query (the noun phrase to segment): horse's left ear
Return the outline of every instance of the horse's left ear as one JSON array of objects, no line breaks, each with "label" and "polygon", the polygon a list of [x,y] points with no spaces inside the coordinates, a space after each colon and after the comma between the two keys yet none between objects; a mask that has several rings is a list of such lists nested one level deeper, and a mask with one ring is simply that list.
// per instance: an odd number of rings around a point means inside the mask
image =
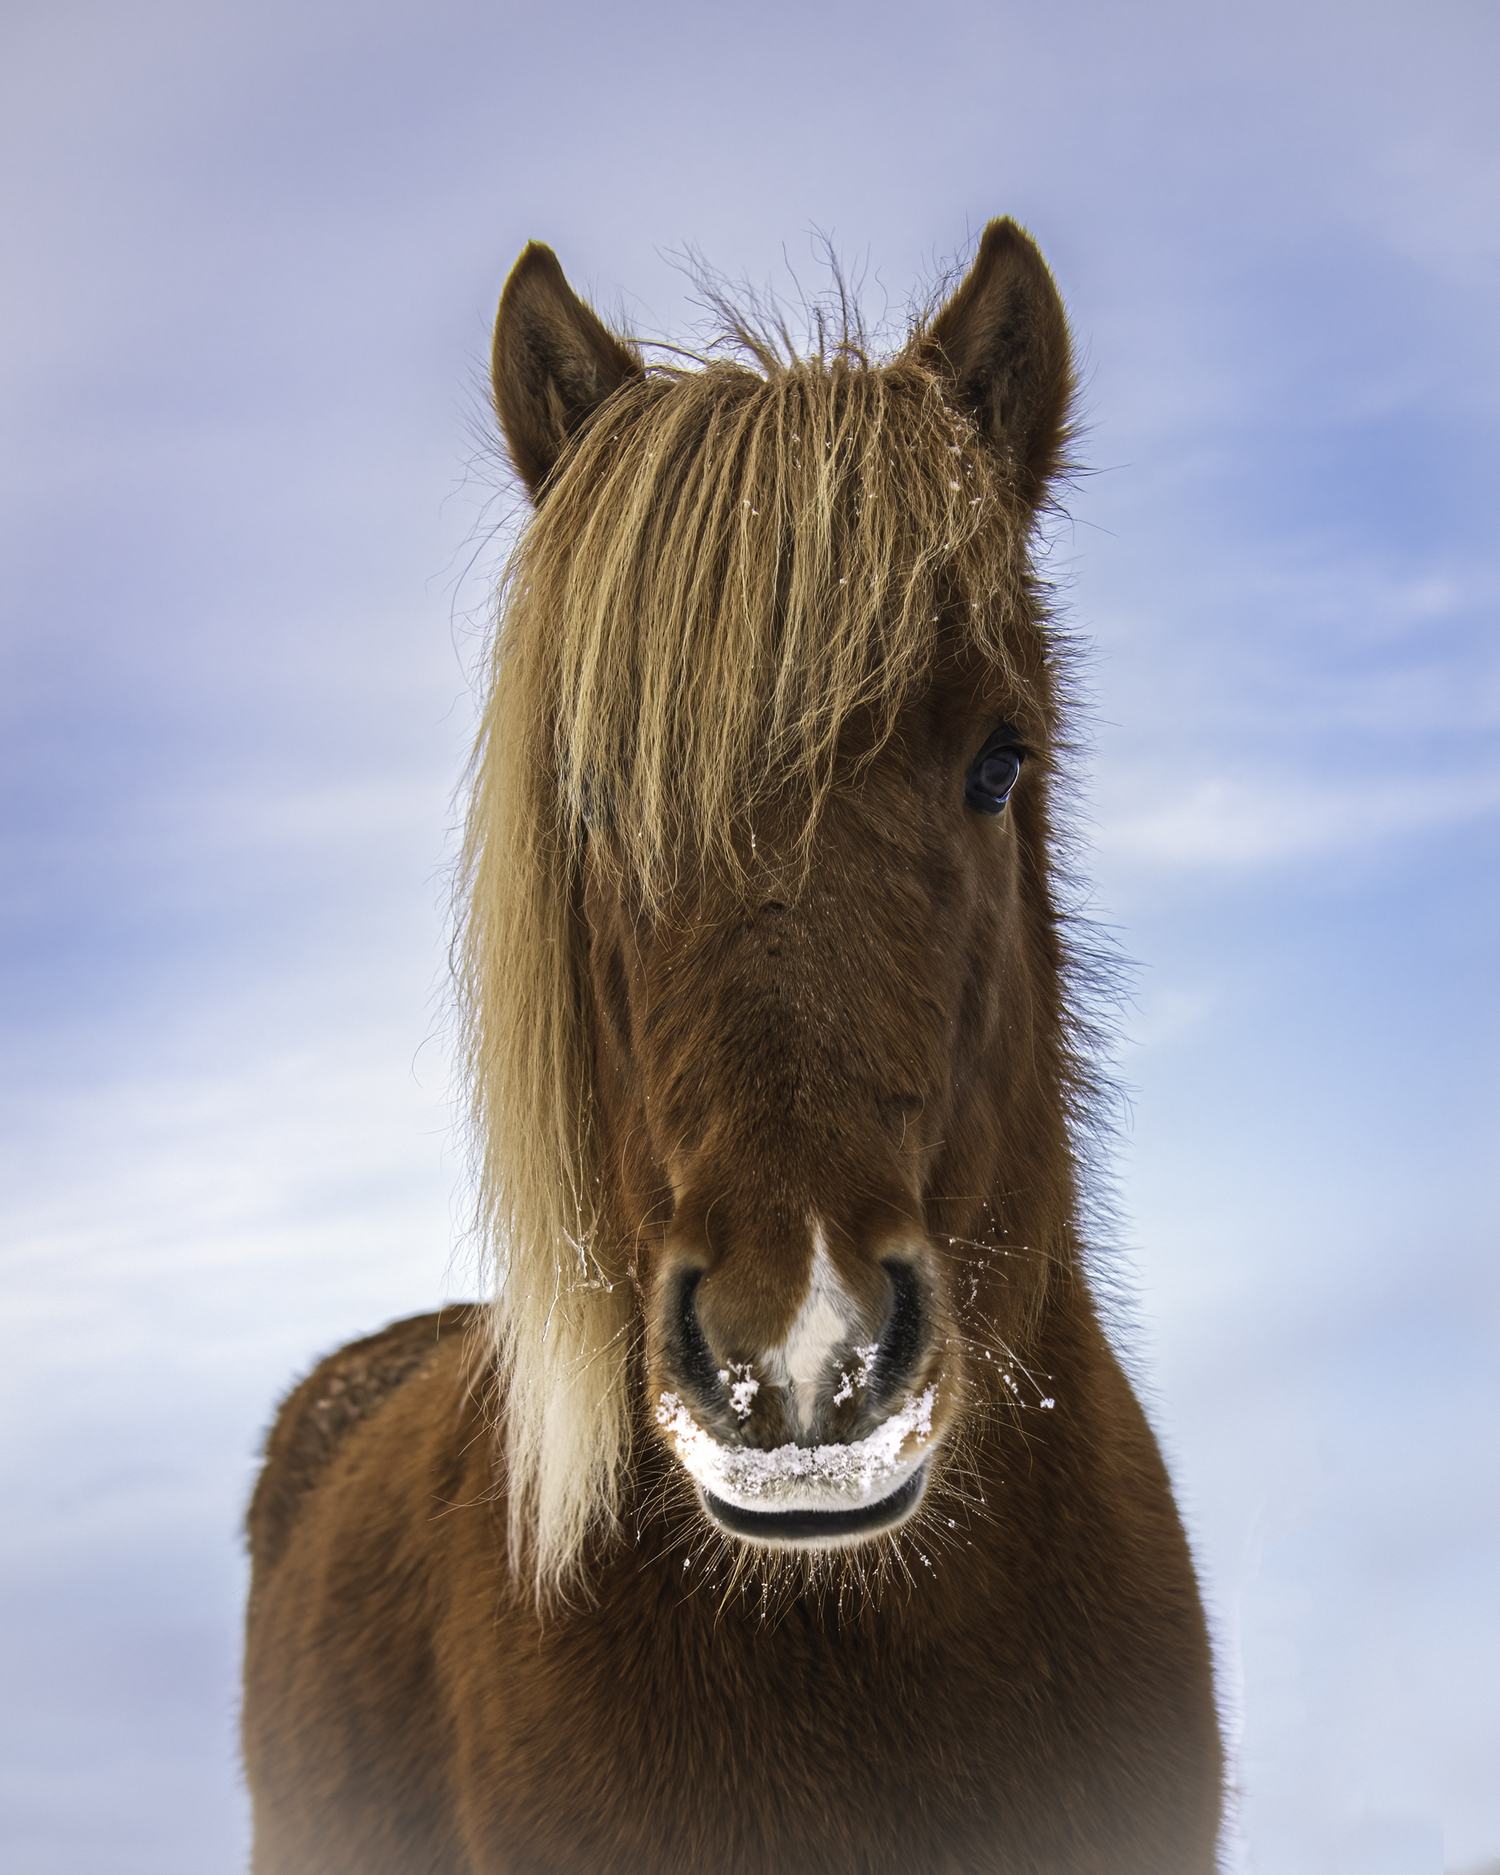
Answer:
[{"label": "horse's left ear", "polygon": [[492,379],[496,409],[511,457],[536,503],[569,440],[584,428],[610,394],[624,382],[644,375],[641,362],[572,291],[551,248],[532,241],[517,261],[502,292],[493,340]]},{"label": "horse's left ear", "polygon": [[916,356],[951,381],[955,399],[976,421],[982,433],[1015,468],[1021,493],[1031,506],[1037,505],[1062,462],[1073,383],[1070,337],[1060,294],[1035,244],[1018,224],[1008,218],[989,222],[968,275],[915,344]]}]

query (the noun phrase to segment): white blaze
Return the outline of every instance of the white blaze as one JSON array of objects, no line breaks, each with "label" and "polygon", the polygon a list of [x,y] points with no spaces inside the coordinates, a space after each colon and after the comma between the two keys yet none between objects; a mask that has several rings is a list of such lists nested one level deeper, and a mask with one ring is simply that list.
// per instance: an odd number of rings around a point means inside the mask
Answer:
[{"label": "white blaze", "polygon": [[831,1262],[821,1225],[813,1225],[813,1259],[807,1294],[783,1343],[764,1354],[764,1365],[779,1383],[790,1390],[800,1428],[805,1433],[811,1425],[818,1391],[831,1369],[834,1350],[847,1343],[856,1324],[856,1305]]}]

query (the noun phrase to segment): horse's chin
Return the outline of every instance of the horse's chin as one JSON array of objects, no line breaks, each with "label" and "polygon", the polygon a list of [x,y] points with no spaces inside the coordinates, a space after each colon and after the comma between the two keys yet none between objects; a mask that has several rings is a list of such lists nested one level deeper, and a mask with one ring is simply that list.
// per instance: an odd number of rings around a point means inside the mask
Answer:
[{"label": "horse's chin", "polygon": [[794,1493],[797,1501],[779,1505],[773,1495],[752,1505],[725,1499],[703,1484],[698,1491],[705,1513],[716,1526],[744,1541],[775,1548],[828,1549],[852,1546],[896,1529],[916,1510],[924,1494],[927,1480],[927,1461],[922,1457],[895,1489],[869,1502],[821,1504],[807,1500],[807,1492]]},{"label": "horse's chin", "polygon": [[699,1425],[677,1394],[661,1392],[656,1415],[679,1460],[695,1482],[703,1509],[713,1523],[745,1541],[782,1548],[821,1549],[858,1544],[896,1528],[917,1508],[925,1491],[929,1460],[942,1435],[933,1425],[938,1387],[936,1381],[912,1396],[862,1440],[807,1446],[789,1442],[773,1449],[726,1444]]}]

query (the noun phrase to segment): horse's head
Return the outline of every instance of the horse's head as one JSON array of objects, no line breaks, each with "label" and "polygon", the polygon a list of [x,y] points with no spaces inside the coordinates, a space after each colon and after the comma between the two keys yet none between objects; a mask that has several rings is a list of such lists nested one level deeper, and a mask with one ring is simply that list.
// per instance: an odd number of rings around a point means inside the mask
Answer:
[{"label": "horse's head", "polygon": [[1057,731],[1055,679],[1026,557],[1032,522],[1059,461],[1072,377],[1063,309],[1040,255],[1014,223],[994,223],[959,291],[891,364],[872,366],[849,344],[827,357],[652,373],[573,296],[548,249],[528,248],[506,286],[495,337],[496,399],[511,455],[539,506],[514,568],[469,837],[473,901],[464,956],[489,1201],[508,1263],[499,1311],[512,1378],[512,1487],[554,1568],[608,1497],[632,1437],[624,1393],[693,1479],[705,1515],[741,1539],[802,1548],[855,1543],[901,1524],[922,1502],[973,1412],[1025,1401],[1024,1344],[1050,1264],[1070,1260],[1069,1075],[1057,918],[1049,889],[1047,789]]}]

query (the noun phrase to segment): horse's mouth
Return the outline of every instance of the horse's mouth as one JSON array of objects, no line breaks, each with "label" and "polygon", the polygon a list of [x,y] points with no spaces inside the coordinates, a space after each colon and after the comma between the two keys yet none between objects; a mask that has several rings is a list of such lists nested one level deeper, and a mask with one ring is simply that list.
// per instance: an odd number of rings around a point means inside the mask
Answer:
[{"label": "horse's mouth", "polygon": [[790,1443],[771,1449],[725,1444],[701,1428],[676,1393],[661,1393],[656,1416],[698,1489],[706,1514],[722,1528],[750,1541],[776,1546],[815,1548],[853,1544],[894,1528],[910,1515],[922,1498],[934,1439],[933,1419],[938,1387],[934,1383],[908,1400],[862,1440],[805,1447]]},{"label": "horse's mouth", "polygon": [[847,1508],[821,1509],[804,1505],[782,1510],[755,1508],[729,1502],[702,1485],[699,1492],[706,1512],[718,1525],[737,1536],[769,1545],[804,1547],[836,1547],[861,1541],[897,1527],[914,1511],[924,1492],[928,1470],[924,1459],[893,1492],[872,1502]]}]

